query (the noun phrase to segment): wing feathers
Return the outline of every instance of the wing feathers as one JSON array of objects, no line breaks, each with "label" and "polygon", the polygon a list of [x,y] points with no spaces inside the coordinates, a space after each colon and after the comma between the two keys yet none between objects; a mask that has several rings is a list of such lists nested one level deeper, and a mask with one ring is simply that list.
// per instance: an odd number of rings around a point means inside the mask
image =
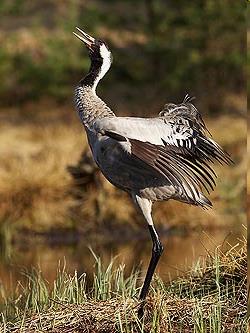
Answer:
[{"label": "wing feathers", "polygon": [[110,131],[104,131],[104,135],[106,135],[111,138],[115,139],[117,141],[122,142],[127,141],[126,137],[123,136],[117,133]]},{"label": "wing feathers", "polygon": [[210,182],[205,175],[205,172],[203,172],[193,164],[191,163],[186,159],[182,158],[179,155],[175,156],[176,155],[169,153],[172,158],[173,164],[177,166],[179,171],[179,173],[181,169],[184,173],[184,179],[187,179],[192,182],[193,181],[197,186],[200,191],[201,189],[200,185],[201,185],[205,188],[208,193],[211,192],[208,190],[207,183],[213,191],[213,187]]},{"label": "wing feathers", "polygon": [[131,145],[131,153],[150,165],[159,172],[164,175],[167,179],[171,181],[172,185],[181,188],[186,195],[191,196],[194,201],[198,199],[202,186],[209,194],[216,184],[215,179],[217,177],[214,171],[206,162],[207,160],[212,162],[216,160],[222,163],[229,163],[231,160],[222,150],[219,146],[212,146],[212,143],[208,141],[208,145],[197,153],[192,154],[186,150],[186,155],[182,150],[170,149],[173,147],[167,146],[160,146],[154,145],[148,142],[143,142],[132,139],[128,139]]},{"label": "wing feathers", "polygon": [[[141,141],[130,139],[131,147],[131,153],[152,167],[165,177],[173,186],[177,186],[182,188],[185,194],[188,195],[188,194],[185,188],[183,188],[183,183],[185,183],[185,179],[184,179],[179,172],[179,177],[177,172],[173,172],[176,166],[172,165],[172,169],[169,165],[169,161],[163,160],[158,155],[158,147],[154,145],[147,143],[142,143]],[[187,185],[187,186],[192,194],[192,189]]]},{"label": "wing feathers", "polygon": [[158,170],[162,174],[164,174],[167,179],[171,180],[172,185],[181,188],[186,195],[191,196],[194,200],[198,196],[202,186],[209,192],[208,186],[213,189],[212,181],[214,183],[212,176],[210,176],[211,180],[205,175],[209,173],[205,168],[201,167],[200,169],[190,162],[184,159],[177,155],[175,155],[169,151],[164,150],[164,147],[160,146],[156,146],[149,143],[142,142],[132,139],[128,139],[131,144],[131,153],[141,159],[146,163],[150,165],[154,168]]},{"label": "wing feathers", "polygon": [[190,99],[187,96],[182,103],[178,105],[172,104],[166,104],[160,113],[158,118],[133,118],[111,117],[98,120],[95,124],[96,131],[105,135],[119,142],[126,141],[131,145],[131,149],[128,153],[138,158],[152,168],[165,177],[170,184],[177,188],[181,189],[185,196],[195,203],[201,204],[205,200],[201,193],[203,187],[208,192],[214,189],[216,174],[208,164],[216,161],[222,164],[228,164],[232,163],[230,156],[213,140],[205,135],[209,133],[200,114],[193,104],[190,103]]},{"label": "wing feathers", "polygon": [[197,148],[199,151],[202,157],[210,161],[216,160],[221,164],[226,163],[224,164],[229,164],[233,163],[229,155],[225,152],[222,149],[218,144],[211,139],[204,137],[200,136],[202,137],[199,137],[199,143],[197,144]]}]

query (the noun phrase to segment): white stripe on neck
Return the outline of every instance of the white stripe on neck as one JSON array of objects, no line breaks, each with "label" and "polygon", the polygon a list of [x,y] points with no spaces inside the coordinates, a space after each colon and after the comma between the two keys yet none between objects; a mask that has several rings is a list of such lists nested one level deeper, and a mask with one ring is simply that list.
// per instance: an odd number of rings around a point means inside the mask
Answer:
[{"label": "white stripe on neck", "polygon": [[109,69],[111,65],[111,54],[109,50],[108,50],[104,44],[102,44],[100,48],[100,54],[103,60],[103,62],[100,71],[97,76],[92,87],[92,90],[95,92],[97,85],[101,79],[102,79]]}]

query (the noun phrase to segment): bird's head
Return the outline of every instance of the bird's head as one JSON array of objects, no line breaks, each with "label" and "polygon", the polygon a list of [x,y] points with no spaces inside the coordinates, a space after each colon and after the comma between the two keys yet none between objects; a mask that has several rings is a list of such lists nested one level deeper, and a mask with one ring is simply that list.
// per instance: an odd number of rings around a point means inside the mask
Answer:
[{"label": "bird's head", "polygon": [[107,45],[103,40],[94,38],[86,33],[82,30],[80,28],[76,27],[77,31],[81,34],[80,35],[74,32],[72,33],[83,42],[87,48],[88,49],[90,58],[92,62],[96,62],[105,63],[107,67],[109,63],[109,65],[111,65],[112,61],[112,55]]}]

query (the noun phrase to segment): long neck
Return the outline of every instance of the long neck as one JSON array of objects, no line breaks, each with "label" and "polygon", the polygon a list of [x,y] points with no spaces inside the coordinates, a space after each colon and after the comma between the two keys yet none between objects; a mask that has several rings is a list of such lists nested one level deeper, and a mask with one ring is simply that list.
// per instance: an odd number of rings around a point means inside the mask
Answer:
[{"label": "long neck", "polygon": [[89,72],[79,83],[75,90],[75,106],[78,113],[83,124],[87,127],[91,127],[94,121],[98,118],[102,118],[108,116],[115,116],[111,110],[96,94],[96,88],[98,83],[103,77],[106,73],[110,67],[110,61],[100,58],[91,62],[91,66]]},{"label": "long neck", "polygon": [[91,87],[94,92],[95,92],[97,86],[100,80],[102,79],[109,69],[111,65],[111,54],[105,48],[100,50],[100,56],[97,58],[91,60],[91,64],[89,72],[86,77],[84,77],[81,81],[82,87],[86,86]]},{"label": "long neck", "polygon": [[103,59],[101,58],[91,62],[90,70],[89,71],[87,75],[80,81],[80,85],[83,87],[89,87],[95,92],[97,85],[102,77],[106,74],[105,73],[101,76],[102,69],[103,63]]}]

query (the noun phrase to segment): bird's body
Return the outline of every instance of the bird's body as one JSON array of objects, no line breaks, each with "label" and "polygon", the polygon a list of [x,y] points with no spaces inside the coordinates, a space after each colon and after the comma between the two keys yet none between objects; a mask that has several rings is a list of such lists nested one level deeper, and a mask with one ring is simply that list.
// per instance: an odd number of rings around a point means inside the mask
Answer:
[{"label": "bird's body", "polygon": [[[198,147],[205,139],[209,147],[215,144],[211,139],[205,137],[202,132],[205,128],[198,112],[191,103],[184,103],[180,105],[168,104],[164,107],[170,109],[161,111],[158,117],[152,118],[117,117],[110,109],[95,93],[90,87],[76,87],[76,94],[75,101],[80,118],[85,126],[89,144],[95,161],[106,178],[117,187],[128,192],[133,196],[137,195],[150,201],[166,200],[173,199],[195,205],[210,206],[210,202],[203,194],[197,183],[205,183],[206,188],[213,187],[214,181],[205,166],[201,166],[200,172],[195,173],[195,164],[191,162],[190,156],[197,158],[199,153]],[[165,162],[167,158],[174,160],[168,163],[169,171],[153,162],[160,156],[159,160]],[[170,155],[161,157],[161,150],[166,150]],[[180,167],[180,175],[175,169]],[[183,171],[186,178],[182,179]],[[149,150],[152,156],[147,155]],[[200,156],[200,162],[204,161]],[[176,110],[171,112],[171,108]],[[193,174],[189,175],[192,170]]]},{"label": "bird's body", "polygon": [[96,87],[99,81],[108,70],[111,64],[111,54],[105,43],[86,34],[82,30],[78,29],[83,36],[75,35],[83,41],[88,48],[91,60],[91,67],[88,75],[81,80],[75,91],[75,107],[85,128],[94,159],[104,175],[113,185],[129,193],[147,221],[153,242],[153,248],[152,257],[141,294],[141,299],[145,299],[156,264],[163,249],[153,225],[151,213],[152,203],[156,201],[173,199],[190,204],[204,207],[211,207],[211,202],[203,193],[204,189],[208,192],[214,188],[216,175],[207,163],[216,161],[223,163],[230,163],[230,158],[216,142],[212,140],[199,112],[191,102],[190,98],[186,96],[181,104],[176,105],[171,103],[164,105],[163,109],[155,118],[116,117],[112,111],[96,94]]}]

